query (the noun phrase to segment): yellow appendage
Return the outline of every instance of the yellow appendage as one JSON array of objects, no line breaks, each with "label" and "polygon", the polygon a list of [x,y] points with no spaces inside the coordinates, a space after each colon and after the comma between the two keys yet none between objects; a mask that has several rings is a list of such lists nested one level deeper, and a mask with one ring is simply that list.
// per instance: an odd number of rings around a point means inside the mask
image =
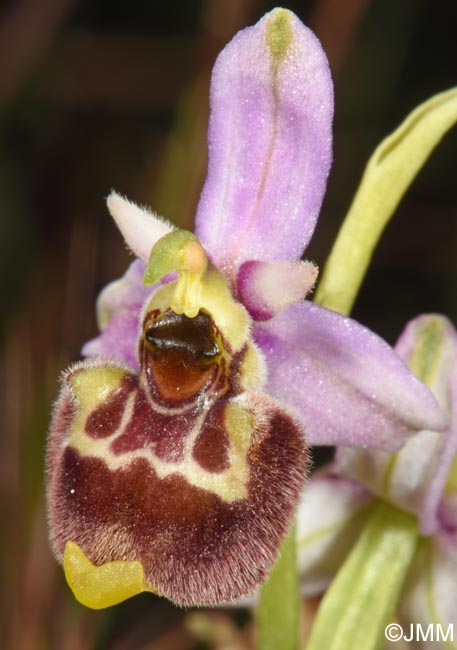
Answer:
[{"label": "yellow appendage", "polygon": [[151,590],[145,582],[142,564],[138,561],[115,561],[96,566],[89,560],[83,551],[76,543],[70,541],[66,543],[64,554],[64,570],[66,579],[76,599],[85,606],[94,609],[101,609],[114,605],[142,592]]}]

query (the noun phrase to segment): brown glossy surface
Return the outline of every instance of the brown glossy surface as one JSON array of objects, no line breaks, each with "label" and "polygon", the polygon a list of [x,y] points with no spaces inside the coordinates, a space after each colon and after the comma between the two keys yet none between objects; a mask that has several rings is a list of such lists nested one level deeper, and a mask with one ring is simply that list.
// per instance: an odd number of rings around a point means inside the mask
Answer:
[{"label": "brown glossy surface", "polygon": [[189,318],[183,314],[178,315],[169,309],[165,314],[158,317],[152,313],[145,318],[144,339],[140,354],[148,382],[161,398],[169,402],[178,403],[191,399],[211,385],[217,376],[221,350],[217,342],[217,334],[209,316],[201,312],[194,318]]}]

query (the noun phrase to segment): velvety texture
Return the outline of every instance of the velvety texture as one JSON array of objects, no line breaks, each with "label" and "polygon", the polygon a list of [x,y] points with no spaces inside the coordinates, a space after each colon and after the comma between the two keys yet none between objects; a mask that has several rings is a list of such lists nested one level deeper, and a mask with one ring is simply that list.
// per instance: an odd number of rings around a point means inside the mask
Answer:
[{"label": "velvety texture", "polygon": [[[156,309],[145,314],[140,349],[141,366],[139,375],[106,359],[87,360],[69,370],[63,380],[50,431],[47,460],[50,537],[57,557],[62,560],[67,541],[76,544],[96,566],[118,561],[141,562],[147,589],[185,606],[211,606],[249,596],[269,573],[294,515],[309,463],[303,430],[291,415],[264,393],[243,390],[247,356],[255,354],[249,343],[230,360],[229,347],[207,314],[193,319]],[[204,355],[217,343],[223,346],[224,354]],[[261,374],[257,375],[257,385],[261,390]]]}]

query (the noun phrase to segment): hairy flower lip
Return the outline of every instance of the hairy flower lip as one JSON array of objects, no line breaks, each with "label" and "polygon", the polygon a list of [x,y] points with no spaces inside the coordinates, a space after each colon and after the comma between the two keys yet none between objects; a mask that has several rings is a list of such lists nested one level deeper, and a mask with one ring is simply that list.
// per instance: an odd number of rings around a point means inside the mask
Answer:
[{"label": "hairy flower lip", "polygon": [[[245,391],[241,386],[226,399],[204,404],[197,402],[195,412],[171,413],[150,406],[134,374],[119,366],[108,366],[101,360],[79,363],[64,376],[61,396],[55,410],[48,449],[48,496],[51,537],[58,558],[62,558],[68,540],[79,546],[85,557],[103,571],[84,569],[86,592],[76,591],[89,607],[108,606],[125,596],[117,579],[110,583],[110,562],[121,571],[130,570],[126,565],[118,565],[119,558],[142,563],[145,584],[182,606],[213,605],[246,596],[266,577],[293,516],[297,499],[304,482],[308,462],[303,433],[292,417],[266,395]],[[214,466],[217,436],[228,439],[229,465]],[[93,599],[94,581],[104,588],[103,600]],[[132,589],[141,577],[133,566]],[[174,457],[184,435],[183,456]],[[179,541],[170,556],[170,536]],[[69,579],[79,581],[78,573],[69,568]],[[213,441],[210,449],[205,441],[209,433]],[[150,446],[146,434],[152,437],[154,444]],[[242,366],[236,366],[234,372],[242,372]]]}]

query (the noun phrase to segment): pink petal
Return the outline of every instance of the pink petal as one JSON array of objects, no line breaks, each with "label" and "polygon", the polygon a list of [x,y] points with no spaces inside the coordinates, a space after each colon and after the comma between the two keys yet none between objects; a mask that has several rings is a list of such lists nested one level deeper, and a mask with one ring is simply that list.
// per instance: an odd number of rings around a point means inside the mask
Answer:
[{"label": "pink petal", "polygon": [[113,359],[121,360],[128,364],[131,368],[137,370],[139,366],[137,350],[137,341],[139,332],[140,320],[140,309],[134,309],[126,311],[122,311],[115,316],[98,336],[85,343],[81,352],[83,356],[90,357],[108,356]]},{"label": "pink petal", "polygon": [[137,342],[140,325],[140,318],[143,305],[152,292],[153,288],[145,286],[142,281],[145,268],[144,264],[139,260],[134,260],[122,278],[107,285],[100,295],[97,302],[97,316],[101,332],[97,337],[87,342],[82,349],[82,354],[89,357],[104,356],[120,359],[135,369],[139,368],[137,353]]},{"label": "pink petal", "polygon": [[318,273],[317,267],[311,262],[288,261],[273,263],[268,263],[250,260],[242,264],[238,272],[237,281],[238,294],[242,302],[255,320],[268,320],[293,303],[303,299],[314,286]]},{"label": "pink petal", "polygon": [[[339,449],[336,461],[337,471],[360,481],[374,493],[411,512],[418,514],[423,535],[434,533],[438,526],[438,509],[449,471],[457,449],[457,410],[454,405],[457,391],[457,335],[452,325],[446,318],[436,315],[425,315],[415,319],[408,324],[394,348],[404,360],[413,366],[415,371],[422,373],[443,412],[450,416],[450,425],[444,434],[434,431],[432,427],[419,432],[408,440],[403,447],[395,456],[376,450],[350,449]],[[418,353],[421,359],[418,364]]]},{"label": "pink petal", "polygon": [[143,280],[145,266],[139,259],[135,259],[129,266],[127,270],[122,277],[109,283],[101,292],[98,297],[96,307],[98,324],[101,328],[105,326],[110,319],[120,311],[131,309],[138,306],[142,306],[146,299],[151,293],[151,287],[144,285]]},{"label": "pink petal", "polygon": [[398,449],[411,434],[423,428],[441,429],[447,424],[432,394],[408,369],[406,365],[383,340],[353,320],[306,301],[294,305],[266,323],[257,323],[254,332],[255,339],[265,355],[269,372],[266,388],[267,392],[295,410],[302,420],[310,443],[318,445],[372,446],[393,450]]},{"label": "pink petal", "polygon": [[278,261],[299,258],[312,235],[324,193],[331,160],[331,127],[333,112],[333,91],[327,59],[317,38],[291,12],[284,9],[276,9],[263,17],[255,26],[239,32],[218,57],[213,72],[211,91],[211,114],[209,126],[209,157],[208,174],[197,211],[196,232],[215,264],[231,274],[245,260]]}]

